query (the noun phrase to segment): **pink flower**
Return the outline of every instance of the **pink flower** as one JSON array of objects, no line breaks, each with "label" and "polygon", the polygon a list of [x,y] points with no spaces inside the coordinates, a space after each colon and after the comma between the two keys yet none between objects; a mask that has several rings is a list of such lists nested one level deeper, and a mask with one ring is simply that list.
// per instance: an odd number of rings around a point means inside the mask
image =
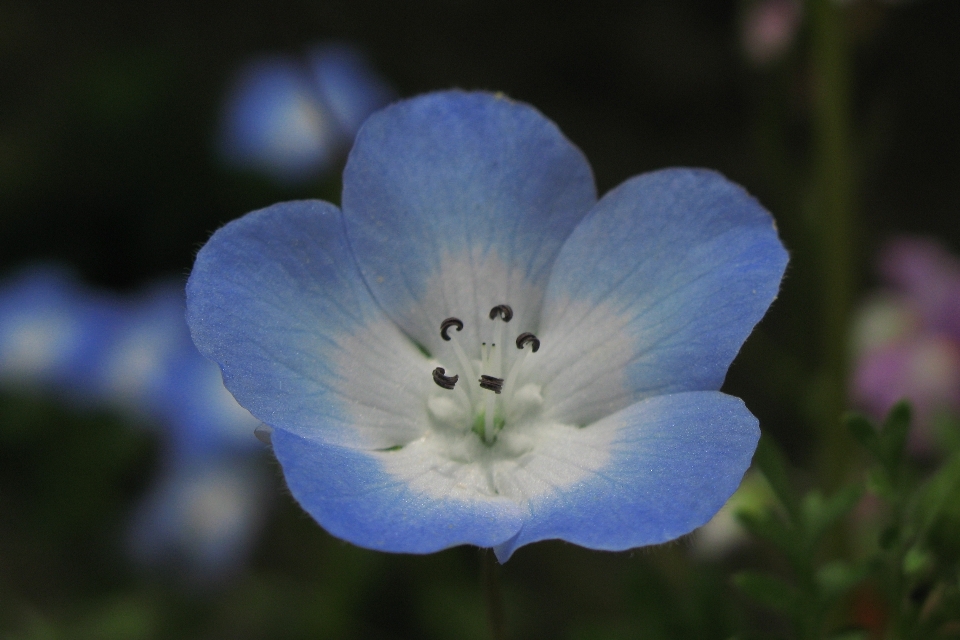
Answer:
[{"label": "pink flower", "polygon": [[748,8],[744,17],[741,36],[743,48],[749,60],[758,66],[769,64],[786,52],[794,40],[802,19],[802,5],[796,0],[762,0],[753,4]]},{"label": "pink flower", "polygon": [[853,342],[855,368],[851,381],[851,394],[853,402],[879,419],[898,401],[905,398],[913,403],[915,419],[910,445],[915,454],[930,453],[934,447],[933,421],[944,412],[956,412],[960,406],[960,262],[933,239],[915,238],[897,238],[885,247],[878,260],[879,270],[887,288],[885,293],[865,303],[854,323]]}]

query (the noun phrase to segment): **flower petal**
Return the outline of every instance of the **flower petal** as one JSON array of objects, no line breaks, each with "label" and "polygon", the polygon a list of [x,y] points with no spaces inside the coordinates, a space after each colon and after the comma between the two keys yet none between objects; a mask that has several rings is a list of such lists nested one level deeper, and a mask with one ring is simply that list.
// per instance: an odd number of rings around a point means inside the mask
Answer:
[{"label": "flower petal", "polygon": [[559,254],[544,301],[540,338],[543,348],[531,365],[538,367],[552,418],[585,425],[646,397],[683,391],[718,389],[742,344],[775,297],[788,258],[769,214],[744,190],[713,171],[669,168],[635,177],[607,194],[578,226]]},{"label": "flower petal", "polygon": [[339,209],[320,200],[283,203],[244,216],[218,230],[199,253],[187,287],[187,319],[199,351],[222,366],[224,383],[245,409],[267,424],[351,446],[386,448],[420,437],[427,424],[425,401],[427,385],[432,385],[430,361],[381,314],[359,275],[346,242]]},{"label": "flower petal", "polygon": [[497,557],[503,562],[520,546],[545,539],[561,539],[593,549],[618,550],[664,542],[682,535],[707,522],[736,489],[751,460],[759,435],[757,421],[739,399],[717,392],[705,391],[651,397],[580,430],[576,436],[562,441],[541,441],[535,458],[518,471],[514,479],[518,486],[539,486],[559,468],[582,466],[585,450],[604,449],[606,455],[585,457],[605,460],[604,464],[579,483],[530,497],[523,527],[516,537],[496,548]]},{"label": "flower petal", "polygon": [[[457,495],[456,482],[449,482],[449,495],[442,498],[415,490],[407,482],[384,469],[384,459],[404,452],[366,452],[320,443],[278,428],[272,435],[272,443],[291,492],[305,510],[331,534],[360,546],[390,552],[427,553],[462,544],[491,547],[502,543],[516,534],[521,525],[521,508],[512,500],[499,497],[478,498],[468,495]],[[410,470],[415,473],[429,473],[436,470],[426,467]]]},{"label": "flower petal", "polygon": [[494,94],[452,91],[432,94],[397,103],[369,117],[359,133],[344,172],[343,209],[349,238],[366,282],[387,314],[410,336],[435,354],[440,347],[439,326],[444,317],[457,316],[465,322],[463,342],[479,354],[478,328],[493,305],[511,304],[519,320],[536,321],[549,271],[562,242],[596,200],[591,170],[583,154],[564,137],[556,126],[533,108]]}]

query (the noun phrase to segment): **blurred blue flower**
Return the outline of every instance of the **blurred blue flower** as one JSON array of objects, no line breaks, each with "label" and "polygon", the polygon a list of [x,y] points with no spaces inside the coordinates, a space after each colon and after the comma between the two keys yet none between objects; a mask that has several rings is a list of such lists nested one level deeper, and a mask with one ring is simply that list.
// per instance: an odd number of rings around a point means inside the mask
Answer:
[{"label": "blurred blue flower", "polygon": [[123,325],[116,333],[100,372],[105,399],[145,415],[159,428],[162,441],[162,471],[132,517],[128,545],[134,558],[145,564],[175,569],[192,581],[211,583],[231,575],[249,555],[266,518],[269,480],[257,455],[263,448],[252,433],[259,422],[238,404],[224,387],[218,367],[201,355],[192,343],[184,317],[183,285],[173,281],[158,282],[126,305]]},{"label": "blurred blue flower", "polygon": [[252,434],[259,421],[238,405],[223,385],[218,366],[201,355],[193,344],[184,317],[185,308],[183,285],[174,281],[159,282],[133,298],[95,293],[81,286],[63,269],[42,266],[22,273],[0,288],[0,382],[19,389],[42,388],[77,402],[106,404],[136,415],[141,423],[155,426],[162,440],[163,473],[133,517],[129,544],[136,558],[152,564],[176,562],[193,577],[211,580],[226,574],[247,556],[265,517],[268,481],[257,455],[263,447]]},{"label": "blurred blue flower", "polygon": [[144,292],[131,299],[118,299],[115,304],[120,310],[119,321],[113,331],[110,342],[104,345],[102,356],[96,364],[92,363],[94,378],[101,397],[104,401],[157,418],[157,409],[167,402],[162,396],[174,362],[191,354],[190,344],[184,340],[183,321],[183,290],[171,281],[153,285]]},{"label": "blurred blue flower", "polygon": [[183,285],[173,280],[156,283],[135,298],[118,302],[122,317],[91,374],[104,401],[147,417],[162,429],[170,447],[180,455],[220,454],[226,451],[241,451],[261,448],[252,433],[259,422],[238,404],[224,387],[218,367],[198,352],[191,339],[184,317],[185,310]]},{"label": "blurred blue flower", "polygon": [[344,168],[343,211],[321,200],[283,203],[247,215],[218,230],[199,254],[188,284],[188,321],[200,350],[221,365],[226,385],[246,408],[273,428],[272,444],[294,498],[329,532],[361,546],[388,551],[423,553],[461,544],[493,547],[502,561],[523,544],[557,538],[592,548],[615,550],[668,541],[705,523],[734,491],[750,462],[758,435],[757,422],[740,400],[718,392],[729,364],[778,291],[787,258],[769,214],[743,190],[712,171],[672,168],[631,178],[597,202],[592,173],[583,155],[539,111],[497,95],[453,91],[430,94],[398,103],[367,119]]},{"label": "blurred blue flower", "polygon": [[37,386],[52,387],[78,398],[87,396],[91,391],[90,371],[100,359],[115,330],[118,320],[117,309],[107,301],[86,296],[68,271],[50,266],[29,268],[8,280],[0,289],[0,378],[6,384],[28,388]]},{"label": "blurred blue flower", "polygon": [[365,58],[354,48],[344,44],[333,44],[315,48],[309,52],[308,60],[314,83],[317,89],[320,100],[329,112],[338,127],[342,144],[349,147],[361,126],[368,116],[395,99],[394,91],[369,65]]},{"label": "blurred blue flower", "polygon": [[220,140],[222,156],[233,166],[262,172],[281,182],[299,182],[313,178],[326,169],[350,143],[366,117],[393,99],[393,92],[356,50],[345,45],[331,45],[311,50],[306,64],[295,58],[280,56],[265,57],[250,63],[239,72],[226,101]]},{"label": "blurred blue flower", "polygon": [[169,462],[160,477],[135,511],[129,531],[129,546],[134,557],[143,564],[176,570],[195,582],[212,583],[229,576],[248,558],[262,528],[267,512],[269,478],[259,461],[248,458],[225,456],[178,458]]}]

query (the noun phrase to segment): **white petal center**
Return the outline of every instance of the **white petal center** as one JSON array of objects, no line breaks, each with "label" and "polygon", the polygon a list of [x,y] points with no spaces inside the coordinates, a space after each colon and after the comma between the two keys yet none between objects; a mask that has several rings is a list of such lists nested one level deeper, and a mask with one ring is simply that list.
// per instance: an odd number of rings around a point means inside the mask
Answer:
[{"label": "white petal center", "polygon": [[[625,370],[615,355],[632,353],[632,338],[614,330],[608,333],[602,351],[613,359],[588,357],[598,341],[594,332],[620,327],[624,322],[612,308],[591,308],[590,321],[569,331],[557,331],[557,322],[546,328],[550,336],[534,354],[532,344],[516,345],[518,335],[539,329],[540,290],[524,282],[513,282],[500,291],[495,287],[473,287],[469,284],[485,277],[476,271],[478,255],[469,260],[449,262],[434,280],[437,287],[415,315],[437,326],[421,327],[412,338],[422,345],[421,350],[386,348],[385,336],[402,336],[387,319],[370,324],[339,343],[341,356],[335,364],[340,380],[337,395],[348,401],[340,406],[358,433],[366,433],[367,449],[380,460],[386,473],[430,497],[476,500],[499,496],[524,501],[548,491],[571,486],[602,469],[609,462],[614,431],[580,423],[578,413],[562,410],[572,395],[582,395],[606,416],[623,407],[610,399],[626,397]],[[493,306],[509,304],[515,312],[510,322],[489,318]],[[464,328],[448,327],[449,342],[441,339],[441,324],[447,316],[460,319]],[[447,378],[458,377],[453,388],[444,388],[432,374],[439,367]],[[481,385],[481,375],[498,379],[501,393]],[[498,260],[489,254],[480,261],[487,267]],[[495,264],[490,273],[508,273],[505,267]]]}]

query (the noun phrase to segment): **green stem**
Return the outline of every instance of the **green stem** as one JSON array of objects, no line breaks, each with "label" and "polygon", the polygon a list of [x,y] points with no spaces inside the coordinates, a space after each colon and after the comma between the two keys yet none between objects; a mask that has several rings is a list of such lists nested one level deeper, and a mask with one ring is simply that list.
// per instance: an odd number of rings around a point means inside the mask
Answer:
[{"label": "green stem", "polygon": [[500,584],[500,574],[501,568],[492,549],[482,549],[482,561],[481,576],[490,632],[492,640],[506,640],[503,610],[503,602]]},{"label": "green stem", "polygon": [[845,383],[847,372],[847,338],[854,285],[855,263],[853,249],[854,230],[855,170],[850,138],[849,55],[842,10],[834,0],[810,0],[808,4],[812,33],[810,54],[813,79],[813,127],[815,159],[814,175],[816,220],[823,286],[821,363],[823,367],[824,412],[818,422],[821,430],[819,467],[823,487],[829,492],[843,483],[846,466],[854,449],[852,439],[838,423],[846,402]]}]

